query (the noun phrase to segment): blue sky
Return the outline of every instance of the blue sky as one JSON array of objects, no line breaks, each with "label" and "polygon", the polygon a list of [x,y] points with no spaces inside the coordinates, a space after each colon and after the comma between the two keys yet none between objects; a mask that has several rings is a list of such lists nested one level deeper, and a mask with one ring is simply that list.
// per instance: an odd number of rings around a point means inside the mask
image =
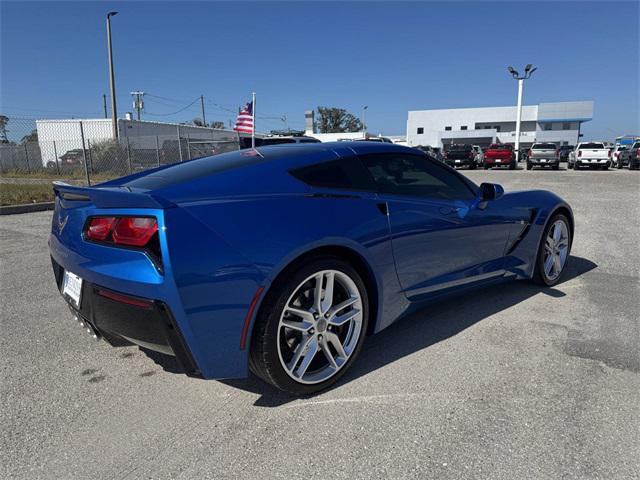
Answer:
[{"label": "blue sky", "polygon": [[[525,104],[550,101],[595,100],[594,120],[584,126],[585,137],[611,139],[619,134],[639,133],[639,2],[398,2],[352,3],[144,2],[1,2],[0,111],[8,116],[33,118],[102,116],[102,93],[108,93],[105,28],[105,13],[111,9],[121,12],[112,20],[118,107],[120,114],[132,110],[129,91],[142,90],[156,96],[147,98],[144,119],[180,121],[200,116],[198,103],[176,115],[162,115],[179,110],[202,94],[206,97],[207,118],[228,122],[239,105],[249,99],[252,89],[258,93],[258,116],[287,117],[290,128],[303,128],[303,111],[320,105],[344,107],[359,116],[363,105],[368,105],[367,120],[370,132],[390,134],[405,134],[407,110],[441,108],[514,105],[517,85],[506,72],[506,66],[533,63],[539,68],[525,86]],[[258,120],[258,129],[264,131],[285,126],[279,119],[266,118]]]}]

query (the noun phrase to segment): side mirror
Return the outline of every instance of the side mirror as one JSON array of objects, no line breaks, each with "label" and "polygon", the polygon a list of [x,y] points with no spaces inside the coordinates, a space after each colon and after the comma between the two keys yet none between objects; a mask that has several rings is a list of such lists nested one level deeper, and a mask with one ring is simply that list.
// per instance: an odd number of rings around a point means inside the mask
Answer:
[{"label": "side mirror", "polygon": [[481,200],[485,201],[496,200],[503,196],[504,190],[502,186],[498,184],[488,183],[482,183],[480,186],[480,190],[479,194]]}]

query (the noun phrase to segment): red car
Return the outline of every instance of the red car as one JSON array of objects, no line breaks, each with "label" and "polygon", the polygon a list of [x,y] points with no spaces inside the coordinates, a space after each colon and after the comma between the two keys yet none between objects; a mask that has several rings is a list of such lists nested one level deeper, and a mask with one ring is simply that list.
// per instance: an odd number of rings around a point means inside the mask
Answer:
[{"label": "red car", "polygon": [[516,169],[516,158],[513,146],[509,144],[491,144],[484,155],[484,168],[486,169],[497,166],[508,166],[509,169]]}]

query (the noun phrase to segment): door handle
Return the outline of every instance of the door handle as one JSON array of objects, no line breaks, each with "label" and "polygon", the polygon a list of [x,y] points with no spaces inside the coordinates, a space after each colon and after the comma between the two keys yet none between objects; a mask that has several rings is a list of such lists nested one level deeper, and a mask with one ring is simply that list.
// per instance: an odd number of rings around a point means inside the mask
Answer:
[{"label": "door handle", "polygon": [[381,213],[386,216],[388,215],[388,208],[386,202],[381,202],[383,203],[377,203],[376,205],[378,209],[380,212]]}]

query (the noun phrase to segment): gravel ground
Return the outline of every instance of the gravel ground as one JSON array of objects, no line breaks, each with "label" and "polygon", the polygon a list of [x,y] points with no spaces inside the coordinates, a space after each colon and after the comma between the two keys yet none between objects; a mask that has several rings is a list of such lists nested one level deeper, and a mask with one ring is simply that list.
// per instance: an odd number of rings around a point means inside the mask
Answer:
[{"label": "gravel ground", "polygon": [[623,479],[640,478],[640,201],[640,174],[627,171],[469,171],[472,180],[499,182],[509,189],[546,188],[566,198],[575,210],[577,232],[565,280],[555,288],[541,289],[522,281],[488,289],[423,310],[369,339],[358,361],[336,388],[310,399],[292,399],[253,379],[223,382],[195,380],[172,372],[169,363],[160,364],[135,347],[115,349],[90,340],[71,318],[54,285],[46,244],[51,212],[0,217],[1,306],[0,478],[94,479],[129,478],[231,479],[478,478]]}]

